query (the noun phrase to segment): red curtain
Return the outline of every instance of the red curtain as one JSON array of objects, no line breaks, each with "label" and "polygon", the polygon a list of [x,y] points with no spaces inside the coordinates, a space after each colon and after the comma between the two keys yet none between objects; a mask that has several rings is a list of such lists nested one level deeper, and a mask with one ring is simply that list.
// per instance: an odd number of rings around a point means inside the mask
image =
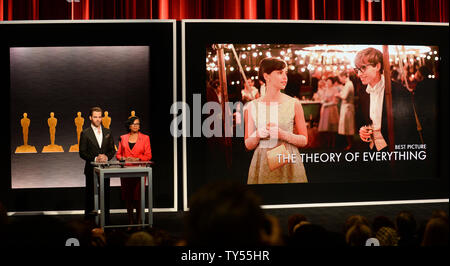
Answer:
[{"label": "red curtain", "polygon": [[309,0],[219,0],[215,1],[205,0],[13,0],[0,0],[0,20],[13,20],[84,19],[215,19],[280,19],[303,20],[346,20],[379,21],[410,21],[433,22],[448,22],[449,0]]}]

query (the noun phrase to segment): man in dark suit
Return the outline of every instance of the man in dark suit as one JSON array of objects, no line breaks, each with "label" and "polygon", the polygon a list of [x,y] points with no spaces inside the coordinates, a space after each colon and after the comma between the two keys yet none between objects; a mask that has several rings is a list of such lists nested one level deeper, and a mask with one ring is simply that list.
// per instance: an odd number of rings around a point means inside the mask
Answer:
[{"label": "man in dark suit", "polygon": [[410,92],[398,82],[385,81],[383,71],[383,54],[378,50],[374,48],[367,48],[357,53],[355,60],[355,71],[360,79],[364,87],[360,93],[359,104],[361,113],[365,123],[360,129],[359,134],[362,141],[370,143],[370,148],[378,150],[387,149],[388,145],[388,125],[387,111],[385,102],[385,82],[391,82],[392,108],[392,112],[394,124],[394,136],[395,144],[416,144],[420,143],[420,139],[417,130],[413,107],[413,103]]},{"label": "man in dark suit", "polygon": [[[389,151],[389,146],[388,117],[386,105],[385,82],[391,82],[392,110],[394,143],[394,151],[409,151],[404,148],[408,144],[421,144],[421,140],[418,131],[415,116],[412,95],[410,91],[404,87],[401,83],[384,79],[383,66],[383,56],[380,50],[372,48],[367,48],[357,53],[355,60],[356,72],[363,85],[359,100],[359,108],[358,112],[360,112],[365,124],[360,128],[359,133],[361,140],[368,143],[368,147],[373,151]],[[427,160],[401,160],[380,162],[362,165],[364,171],[369,172],[375,177],[382,177],[387,176],[398,179],[423,178],[431,176],[434,169],[432,158],[434,147],[429,147],[427,142]],[[402,147],[396,148],[398,144],[407,144]]]},{"label": "man in dark suit", "polygon": [[[89,118],[91,122],[90,126],[82,131],[80,136],[79,153],[81,158],[86,161],[84,171],[86,178],[85,209],[85,216],[87,217],[92,214],[94,207],[94,179],[92,162],[105,162],[112,159],[115,154],[115,149],[113,137],[110,129],[102,127],[102,109],[98,107],[91,108]],[[109,224],[109,179],[105,179],[105,223]]]}]

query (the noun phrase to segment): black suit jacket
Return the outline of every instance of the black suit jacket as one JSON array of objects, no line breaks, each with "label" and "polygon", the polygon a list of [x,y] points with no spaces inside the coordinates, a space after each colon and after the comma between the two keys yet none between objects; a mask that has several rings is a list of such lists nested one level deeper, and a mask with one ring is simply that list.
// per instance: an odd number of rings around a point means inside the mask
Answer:
[{"label": "black suit jacket", "polygon": [[102,128],[103,139],[101,148],[99,146],[91,125],[89,127],[83,130],[80,136],[79,153],[81,158],[86,161],[84,173],[88,175],[93,175],[93,167],[91,164],[94,160],[99,154],[103,154],[107,155],[109,161],[114,157],[115,153],[114,139],[112,135],[111,130],[103,127]]},{"label": "black suit jacket", "polygon": [[[397,82],[391,82],[392,100],[392,105],[394,124],[394,138],[395,144],[417,144],[421,142],[418,133],[415,119],[411,94],[404,86]],[[365,126],[373,123],[370,118],[370,95],[366,91],[367,86],[363,86],[360,95],[360,111],[364,119]],[[383,102],[382,121],[381,132],[387,143],[389,143],[388,134],[388,126],[386,104],[386,98],[384,98]]]}]

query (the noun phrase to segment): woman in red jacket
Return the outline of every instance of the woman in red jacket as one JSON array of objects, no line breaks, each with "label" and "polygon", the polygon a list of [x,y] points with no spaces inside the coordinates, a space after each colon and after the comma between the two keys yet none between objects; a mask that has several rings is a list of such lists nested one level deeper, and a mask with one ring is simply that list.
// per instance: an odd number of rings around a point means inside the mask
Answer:
[{"label": "woman in red jacket", "polygon": [[[126,123],[126,127],[129,133],[121,136],[118,151],[116,156],[118,160],[133,161],[149,161],[152,157],[149,136],[139,132],[140,130],[140,119],[135,116],[131,116]],[[137,222],[142,223],[142,214],[140,211],[140,178],[121,178],[122,199],[126,201],[127,211],[129,220],[129,224],[134,224],[133,210],[135,207],[137,214]]]}]

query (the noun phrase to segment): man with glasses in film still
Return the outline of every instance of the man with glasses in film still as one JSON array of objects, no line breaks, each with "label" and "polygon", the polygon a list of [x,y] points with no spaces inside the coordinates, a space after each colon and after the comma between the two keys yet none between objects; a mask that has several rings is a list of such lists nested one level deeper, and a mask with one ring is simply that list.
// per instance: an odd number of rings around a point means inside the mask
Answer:
[{"label": "man with glasses in film still", "polygon": [[386,80],[383,71],[383,56],[382,52],[374,48],[369,47],[358,52],[355,58],[355,71],[364,86],[359,96],[359,110],[362,115],[364,124],[359,128],[359,135],[362,141],[367,142],[371,150],[376,149],[377,151],[388,150],[388,114],[386,106],[385,87],[386,82],[391,82],[392,100],[392,113],[394,124],[394,136],[395,144],[420,144],[420,139],[417,130],[412,101],[410,92],[405,87],[400,84]]}]

